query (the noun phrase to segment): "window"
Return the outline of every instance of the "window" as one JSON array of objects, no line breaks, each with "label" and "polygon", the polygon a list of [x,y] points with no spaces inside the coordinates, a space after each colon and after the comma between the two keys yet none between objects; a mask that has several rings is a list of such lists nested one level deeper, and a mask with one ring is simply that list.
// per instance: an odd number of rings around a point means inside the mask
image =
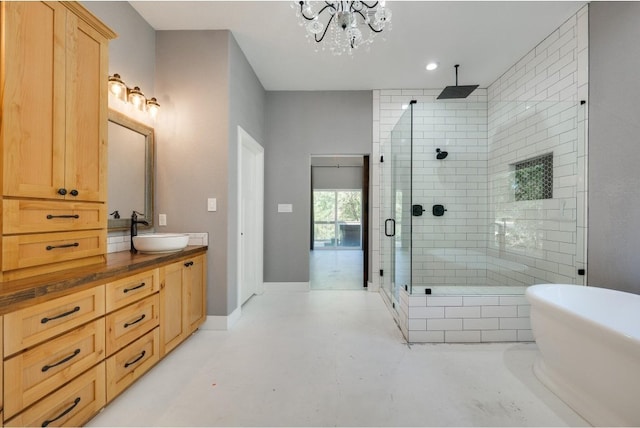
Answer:
[{"label": "window", "polygon": [[361,216],[362,208],[360,190],[314,190],[313,195],[314,227],[314,248],[350,248],[354,249],[361,248]]}]

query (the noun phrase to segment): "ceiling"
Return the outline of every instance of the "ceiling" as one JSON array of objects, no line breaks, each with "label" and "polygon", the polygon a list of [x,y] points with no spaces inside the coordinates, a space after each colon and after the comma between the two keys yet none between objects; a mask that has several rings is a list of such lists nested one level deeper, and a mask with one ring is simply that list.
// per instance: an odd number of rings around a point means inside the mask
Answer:
[{"label": "ceiling", "polygon": [[[351,55],[334,56],[327,51],[317,50],[316,42],[307,42],[304,27],[299,27],[292,1],[131,1],[132,5],[155,30],[201,30],[230,29],[266,90],[358,90],[412,88],[438,89],[455,84],[454,64],[459,64],[459,85],[477,84],[485,88],[576,12],[586,2],[540,1],[386,1],[392,12],[392,29],[379,34],[369,50],[357,50]],[[434,60],[440,65],[436,71],[426,72],[425,65]]]}]

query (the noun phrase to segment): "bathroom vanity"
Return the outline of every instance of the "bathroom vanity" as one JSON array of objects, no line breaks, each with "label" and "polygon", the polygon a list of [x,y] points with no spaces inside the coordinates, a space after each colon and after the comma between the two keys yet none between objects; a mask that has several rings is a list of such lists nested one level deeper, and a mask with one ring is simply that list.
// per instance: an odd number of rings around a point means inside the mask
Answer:
[{"label": "bathroom vanity", "polygon": [[117,35],[77,2],[0,1],[0,117],[0,184],[1,194],[0,275],[0,426],[81,426],[200,326],[206,317],[206,246],[189,246],[178,252],[155,254],[107,253],[107,211],[108,41]]},{"label": "bathroom vanity", "polygon": [[47,275],[5,282],[0,285],[0,323],[2,327],[3,363],[0,367],[0,378],[4,371],[3,413],[4,426],[45,426],[49,424],[78,426],[83,424],[197,329],[205,321],[206,269],[206,246],[190,246],[181,252],[149,255],[124,252],[109,254],[106,263]]}]

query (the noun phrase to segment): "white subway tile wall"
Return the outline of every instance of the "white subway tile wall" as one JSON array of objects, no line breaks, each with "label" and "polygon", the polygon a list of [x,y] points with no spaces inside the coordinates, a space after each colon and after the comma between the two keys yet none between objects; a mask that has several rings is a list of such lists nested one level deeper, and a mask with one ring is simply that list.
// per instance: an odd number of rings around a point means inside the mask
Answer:
[{"label": "white subway tile wall", "polygon": [[524,296],[424,296],[410,295],[403,291],[409,301],[408,325],[407,325],[408,335],[405,336],[409,342],[429,342],[434,343],[445,342],[449,343],[458,342],[494,342],[517,341],[532,341],[529,313],[530,306]]},{"label": "white subway tile wall", "polygon": [[[395,316],[409,342],[469,342],[532,341],[528,303],[524,297],[490,290],[549,282],[583,284],[587,279],[576,271],[586,268],[587,146],[587,107],[588,85],[588,6],[585,6],[515,64],[486,89],[477,89],[465,100],[435,101],[441,90],[374,90],[373,95],[373,161],[374,183],[372,204],[376,214],[373,225],[374,241],[373,268],[385,270],[385,276],[374,275],[374,281],[389,300],[400,300]],[[409,179],[409,165],[394,177],[390,176],[389,162],[408,156],[402,146],[391,147],[392,130],[400,122],[408,121],[403,107],[415,99],[413,127],[414,133],[412,203],[423,205],[426,210],[422,217],[413,217],[412,274],[413,295],[402,289],[394,292],[390,284],[404,285],[406,278],[389,276],[392,265],[406,266],[395,240],[385,236],[384,219],[396,217],[396,205],[388,202],[398,194],[391,194]],[[553,153],[553,199],[516,202],[513,187],[514,163]],[[423,295],[424,287],[484,286],[491,295],[466,295],[463,288],[454,296]],[[407,127],[398,126],[393,136],[395,142],[407,137]],[[447,210],[443,216],[432,216],[431,209],[433,204],[442,204]],[[436,147],[449,153],[446,159],[436,160]],[[407,218],[399,218],[401,232],[406,232]]]}]

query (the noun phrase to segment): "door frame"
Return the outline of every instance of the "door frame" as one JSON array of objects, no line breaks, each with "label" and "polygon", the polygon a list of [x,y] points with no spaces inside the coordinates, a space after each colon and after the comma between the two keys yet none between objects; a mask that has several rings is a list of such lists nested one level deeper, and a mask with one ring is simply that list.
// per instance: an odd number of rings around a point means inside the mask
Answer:
[{"label": "door frame", "polygon": [[263,271],[264,257],[263,253],[264,237],[264,148],[247,132],[239,125],[237,131],[237,190],[237,248],[237,307],[240,308],[244,302],[242,302],[242,281],[243,263],[243,233],[242,229],[244,208],[242,186],[244,177],[243,158],[243,147],[255,154],[257,160],[256,171],[256,184],[255,203],[256,209],[252,216],[256,232],[250,244],[246,246],[255,254],[256,265],[248,268],[255,269],[256,285],[255,293],[262,293],[264,288]]},{"label": "door frame", "polygon": [[[369,271],[370,265],[370,246],[371,244],[369,235],[371,226],[370,217],[371,213],[370,198],[371,187],[370,180],[370,173],[371,171],[369,154],[361,155],[315,154],[310,156],[310,163],[314,157],[361,157],[363,160],[362,172],[363,174],[361,194],[362,213],[361,226],[361,251],[363,251],[363,289],[368,289],[370,275]],[[314,189],[313,176],[313,166],[310,164],[309,169],[310,183],[310,215],[309,219],[310,235],[309,247],[310,251],[314,251],[314,226],[313,193]]]}]

